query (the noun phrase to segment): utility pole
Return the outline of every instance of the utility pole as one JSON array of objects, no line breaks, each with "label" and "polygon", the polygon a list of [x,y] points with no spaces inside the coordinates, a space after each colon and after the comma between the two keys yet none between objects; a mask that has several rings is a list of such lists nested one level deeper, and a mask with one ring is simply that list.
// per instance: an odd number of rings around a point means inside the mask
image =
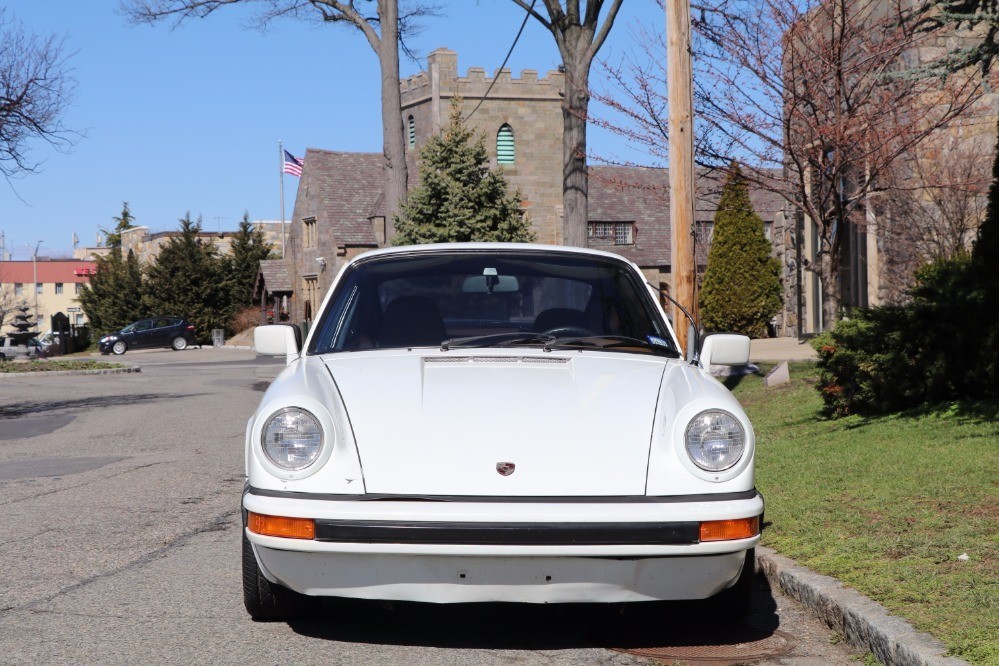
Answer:
[{"label": "utility pole", "polygon": [[[671,245],[671,267],[674,298],[690,311],[694,313],[695,266],[693,240],[691,232],[694,213],[693,124],[690,0],[666,0],[668,109]],[[688,322],[680,309],[674,307],[674,322],[681,349],[686,354]]]}]

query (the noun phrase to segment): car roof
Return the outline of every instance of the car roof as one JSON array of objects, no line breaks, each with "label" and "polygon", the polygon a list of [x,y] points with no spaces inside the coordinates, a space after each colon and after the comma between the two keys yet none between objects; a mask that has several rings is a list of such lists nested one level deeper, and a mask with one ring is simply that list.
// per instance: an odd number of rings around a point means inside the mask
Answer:
[{"label": "car roof", "polygon": [[396,255],[401,256],[416,254],[457,253],[481,251],[492,252],[507,252],[512,254],[537,253],[572,255],[584,255],[597,259],[612,260],[629,266],[638,273],[643,274],[639,266],[621,255],[606,251],[580,247],[531,243],[511,243],[499,242],[487,243],[480,242],[476,243],[437,243],[389,247],[372,250],[359,254],[345,264],[340,270],[344,271],[349,267],[362,262]]},{"label": "car roof", "polygon": [[521,252],[543,252],[565,254],[582,254],[628,262],[621,255],[601,250],[581,247],[539,244],[535,243],[472,242],[468,243],[440,243],[387,247],[368,251],[356,256],[351,262],[364,258],[396,254],[452,252],[475,251],[508,251],[512,253]]}]

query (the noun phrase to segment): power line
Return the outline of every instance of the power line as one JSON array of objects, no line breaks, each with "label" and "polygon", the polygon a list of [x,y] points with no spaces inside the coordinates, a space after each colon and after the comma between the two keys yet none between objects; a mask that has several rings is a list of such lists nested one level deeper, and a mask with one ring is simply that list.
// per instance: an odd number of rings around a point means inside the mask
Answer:
[{"label": "power line", "polygon": [[[537,0],[532,0],[531,6],[525,14],[525,17],[516,36],[501,65],[500,72],[505,67],[524,30],[533,10],[535,4]],[[497,73],[487,90],[476,106],[464,120],[467,122],[475,113],[479,109],[486,99],[499,78],[499,71]]]}]

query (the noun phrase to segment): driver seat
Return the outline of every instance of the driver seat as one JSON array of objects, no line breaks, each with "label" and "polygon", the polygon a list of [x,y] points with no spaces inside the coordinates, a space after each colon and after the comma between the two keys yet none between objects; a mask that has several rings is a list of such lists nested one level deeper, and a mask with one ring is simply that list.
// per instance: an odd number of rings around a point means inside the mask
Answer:
[{"label": "driver seat", "polygon": [[439,308],[433,300],[420,296],[402,296],[390,301],[383,315],[378,336],[378,346],[383,348],[415,346],[430,346],[439,345],[447,336],[446,328]]},{"label": "driver seat", "polygon": [[589,329],[590,327],[588,320],[584,312],[575,309],[567,308],[550,308],[539,313],[534,322],[533,329],[536,332],[542,333],[549,330],[568,327]]}]

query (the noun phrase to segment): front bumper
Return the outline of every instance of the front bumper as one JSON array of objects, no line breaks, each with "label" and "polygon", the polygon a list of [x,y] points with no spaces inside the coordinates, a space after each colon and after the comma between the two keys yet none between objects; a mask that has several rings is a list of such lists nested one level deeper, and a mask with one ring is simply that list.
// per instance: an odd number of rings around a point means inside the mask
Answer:
[{"label": "front bumper", "polygon": [[308,595],[450,603],[492,601],[543,603],[584,602],[619,602],[707,598],[735,583],[741,571],[746,551],[758,543],[759,537],[702,543],[696,537],[698,522],[758,516],[763,513],[763,498],[757,493],[738,494],[738,499],[634,500],[516,501],[421,501],[390,499],[369,501],[308,498],[247,488],[243,498],[244,524],[246,512],[315,519],[317,539],[308,540],[263,536],[246,530],[263,574],[271,581]]}]

